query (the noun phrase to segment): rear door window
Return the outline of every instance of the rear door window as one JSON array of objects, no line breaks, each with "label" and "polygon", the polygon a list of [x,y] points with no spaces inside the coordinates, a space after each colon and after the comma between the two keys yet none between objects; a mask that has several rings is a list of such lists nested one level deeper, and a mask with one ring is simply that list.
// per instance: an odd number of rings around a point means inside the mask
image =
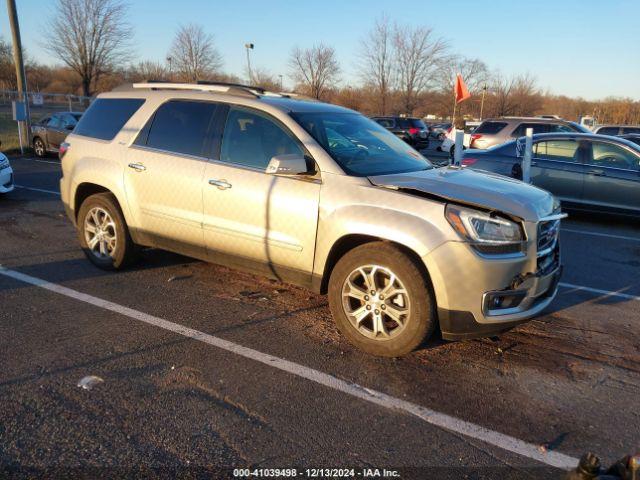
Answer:
[{"label": "rear door window", "polygon": [[84,114],[75,129],[74,133],[78,135],[104,140],[112,140],[132,116],[141,106],[145,100],[132,98],[100,98],[95,100]]},{"label": "rear door window", "polygon": [[598,128],[597,134],[606,135],[614,135],[612,136],[618,135],[619,131],[619,127],[604,127],[599,129]]},{"label": "rear door window", "polygon": [[217,107],[216,103],[208,102],[173,100],[161,105],[150,121],[150,126],[144,128],[136,140],[136,145],[144,145],[148,147],[164,151],[195,156],[206,156],[205,151],[210,126]]},{"label": "rear door window", "polygon": [[549,132],[552,133],[570,133],[575,131],[573,128],[567,125],[561,124],[552,124],[554,125],[549,125]]},{"label": "rear door window", "polygon": [[409,119],[409,120],[411,127],[421,129],[425,129],[427,128],[425,122],[420,119]]},{"label": "rear door window", "polygon": [[553,161],[559,161],[577,163],[579,162],[579,143],[574,140],[550,140],[537,142],[533,146],[533,156],[538,159]]},{"label": "rear door window", "polygon": [[506,127],[507,123],[503,122],[484,122],[478,126],[474,133],[479,134],[496,134],[503,130]]},{"label": "rear door window", "polygon": [[518,137],[525,136],[527,128],[533,128],[533,134],[545,133],[549,132],[550,124],[538,123],[521,123],[514,131],[511,136]]},{"label": "rear door window", "polygon": [[640,127],[623,127],[622,130],[622,134],[640,134]]}]

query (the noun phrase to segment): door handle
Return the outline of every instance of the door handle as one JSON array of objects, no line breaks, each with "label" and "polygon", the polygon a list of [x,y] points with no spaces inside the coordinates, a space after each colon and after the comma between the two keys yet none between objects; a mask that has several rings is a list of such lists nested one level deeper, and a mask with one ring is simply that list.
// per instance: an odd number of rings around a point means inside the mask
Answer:
[{"label": "door handle", "polygon": [[537,162],[535,161],[531,161],[531,166],[536,166],[537,164]]},{"label": "door handle", "polygon": [[233,186],[225,180],[224,179],[218,180],[214,179],[210,179],[209,182],[210,185],[218,187],[218,189],[222,190],[231,188]]},{"label": "door handle", "polygon": [[139,163],[131,163],[127,165],[129,166],[128,167],[133,169],[139,172],[141,171],[145,171],[146,169],[146,168],[143,164]]},{"label": "door handle", "polygon": [[594,169],[587,171],[587,175],[588,174],[596,176],[605,176],[605,174],[604,170],[598,169]]}]

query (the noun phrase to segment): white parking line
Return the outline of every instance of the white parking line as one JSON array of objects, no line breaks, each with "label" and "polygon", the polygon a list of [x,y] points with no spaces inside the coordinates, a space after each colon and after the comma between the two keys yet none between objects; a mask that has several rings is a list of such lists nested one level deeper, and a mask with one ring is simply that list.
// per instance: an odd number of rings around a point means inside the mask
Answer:
[{"label": "white parking line", "polygon": [[18,184],[14,185],[16,188],[34,191],[44,193],[61,196],[60,195],[60,193],[55,191],[48,190],[31,187],[16,185]]},{"label": "white parking line", "polygon": [[46,160],[36,159],[31,159],[33,160],[37,161],[35,162],[50,164],[59,165],[60,167],[61,163],[58,161],[59,162]]},{"label": "white parking line", "polygon": [[586,291],[587,292],[599,294],[609,297],[616,297],[625,299],[630,300],[640,301],[640,296],[631,295],[618,292],[620,291],[610,291],[598,289],[561,282],[558,285],[562,287],[569,288],[576,290]]},{"label": "white parking line", "polygon": [[640,237],[635,237],[619,235],[609,234],[604,233],[573,229],[561,228],[561,232],[566,232],[587,235],[597,236],[601,237],[618,239],[625,240],[640,242]]},{"label": "white parking line", "polygon": [[551,466],[567,470],[575,467],[578,463],[578,459],[555,451],[542,451],[535,445],[521,440],[419,405],[349,382],[337,378],[329,374],[207,334],[197,330],[105,300],[53,283],[15,271],[0,266],[0,275],[12,278],[128,317],[208,344],[294,375],[374,404],[393,410],[400,411],[413,415],[429,424],[478,440]]}]

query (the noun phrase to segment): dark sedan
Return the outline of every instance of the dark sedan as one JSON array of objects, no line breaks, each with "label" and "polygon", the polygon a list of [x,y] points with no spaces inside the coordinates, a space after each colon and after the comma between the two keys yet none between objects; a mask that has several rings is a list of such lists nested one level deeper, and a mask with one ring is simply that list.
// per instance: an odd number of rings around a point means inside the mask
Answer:
[{"label": "dark sedan", "polygon": [[[613,211],[622,214],[640,217],[640,145],[618,137],[590,134],[572,133],[534,134],[531,168],[531,183],[552,193],[570,208],[593,211]],[[521,138],[484,150],[465,150],[462,163],[470,168],[497,173],[521,179],[525,139]]]},{"label": "dark sedan", "polygon": [[32,126],[32,143],[35,154],[39,157],[44,157],[48,152],[57,153],[61,143],[63,143],[66,137],[75,127],[83,113],[73,112],[61,112],[47,116]]},{"label": "dark sedan", "polygon": [[373,120],[400,138],[413,147],[418,150],[427,149],[429,146],[429,138],[428,140],[429,131],[424,121],[418,118],[391,116],[377,117],[372,117]]}]

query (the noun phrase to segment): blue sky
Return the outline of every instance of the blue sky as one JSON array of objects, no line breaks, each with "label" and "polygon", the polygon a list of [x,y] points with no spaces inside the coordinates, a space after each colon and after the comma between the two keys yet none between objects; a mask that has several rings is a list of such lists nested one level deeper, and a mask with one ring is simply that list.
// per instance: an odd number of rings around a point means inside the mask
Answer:
[{"label": "blue sky", "polygon": [[[225,71],[243,76],[246,61],[244,44],[250,41],[256,45],[251,57],[254,65],[285,76],[285,87],[288,82],[287,58],[292,46],[308,46],[321,41],[336,48],[343,72],[343,83],[356,80],[356,62],[360,41],[377,18],[383,14],[400,23],[431,26],[438,35],[447,39],[453,52],[483,60],[492,68],[507,74],[529,72],[536,76],[541,87],[556,93],[593,99],[614,95],[640,99],[640,0],[554,0],[469,0],[454,0],[397,2],[389,0],[322,0],[313,2],[301,0],[236,1],[194,0],[130,0],[130,20],[135,30],[134,51],[139,59],[164,60],[177,26],[192,22],[199,23],[214,36],[219,50],[223,54]],[[53,10],[54,0],[17,0],[24,45],[31,57],[44,63],[56,63],[39,44],[47,12]],[[9,41],[10,33],[6,10],[0,14],[0,34]]]}]

